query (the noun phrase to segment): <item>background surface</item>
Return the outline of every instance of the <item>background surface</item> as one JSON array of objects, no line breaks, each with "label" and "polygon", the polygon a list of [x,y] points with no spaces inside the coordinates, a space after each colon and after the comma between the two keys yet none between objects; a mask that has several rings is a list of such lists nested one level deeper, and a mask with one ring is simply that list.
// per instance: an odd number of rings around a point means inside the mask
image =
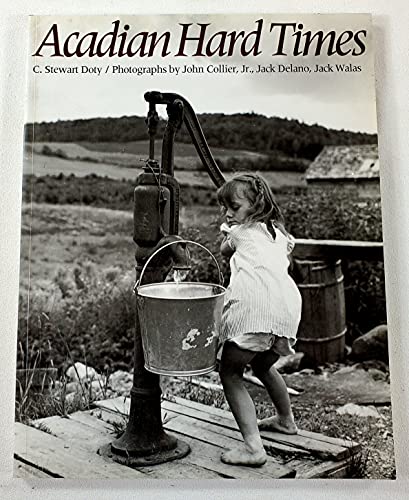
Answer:
[{"label": "background surface", "polygon": [[[255,7],[243,1],[159,1],[153,2],[109,1],[90,1],[86,3],[74,0],[67,5],[57,5],[50,1],[1,1],[0,36],[1,91],[0,182],[0,332],[2,344],[0,351],[0,394],[2,403],[0,407],[0,497],[5,498],[91,498],[97,495],[101,498],[204,498],[211,495],[215,498],[301,498],[305,499],[336,498],[404,498],[409,484],[408,438],[409,434],[409,372],[407,368],[409,360],[409,163],[408,121],[409,111],[409,40],[407,36],[409,21],[409,6],[405,0],[392,0],[387,3],[379,0],[288,1],[260,0]],[[115,482],[35,481],[11,480],[12,468],[14,406],[15,344],[17,312],[23,137],[26,86],[25,79],[28,38],[27,16],[31,14],[129,14],[182,13],[190,11],[200,13],[300,12],[321,13],[369,12],[373,14],[375,42],[375,65],[379,134],[379,146],[382,174],[381,183],[385,248],[386,290],[387,294],[394,424],[398,481],[356,481],[352,480],[288,481],[255,483],[197,482]]]}]

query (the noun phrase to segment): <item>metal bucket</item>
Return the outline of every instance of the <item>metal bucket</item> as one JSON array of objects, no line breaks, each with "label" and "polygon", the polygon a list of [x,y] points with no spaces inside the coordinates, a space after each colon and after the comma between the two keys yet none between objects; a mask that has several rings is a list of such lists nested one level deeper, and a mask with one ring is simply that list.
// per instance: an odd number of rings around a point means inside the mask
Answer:
[{"label": "metal bucket", "polygon": [[[135,288],[145,363],[145,367],[148,371],[162,375],[190,376],[208,373],[215,369],[216,363],[217,340],[221,319],[225,290],[223,286],[214,284],[195,282],[163,282],[136,286]],[[205,247],[197,243],[186,240],[181,240],[165,245],[151,256],[145,265],[141,273],[140,283],[147,265],[152,257],[161,250],[172,244],[181,243],[189,243],[197,245],[207,251],[215,262],[218,269],[220,282],[222,282],[222,276],[217,261],[211,252]]]}]

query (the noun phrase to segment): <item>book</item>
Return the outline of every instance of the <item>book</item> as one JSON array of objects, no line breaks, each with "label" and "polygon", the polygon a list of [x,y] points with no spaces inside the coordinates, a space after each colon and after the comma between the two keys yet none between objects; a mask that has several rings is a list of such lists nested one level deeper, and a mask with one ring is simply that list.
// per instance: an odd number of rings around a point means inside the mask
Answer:
[{"label": "book", "polygon": [[[352,476],[379,478],[395,478],[389,378],[381,216],[374,75],[373,33],[370,15],[253,14],[225,16],[204,15],[31,17],[23,190],[21,275],[17,367],[17,460],[28,465],[28,474],[70,477],[145,477],[150,465],[158,463],[153,477],[230,477],[234,478]],[[225,181],[242,172],[256,173],[266,179],[284,215],[286,228],[295,238],[293,275],[304,301],[295,355],[279,365],[292,395],[292,404],[300,432],[295,436],[262,435],[269,454],[267,464],[259,469],[230,467],[219,460],[220,451],[241,441],[211,362],[204,366],[204,345],[198,345],[199,329],[189,329],[183,360],[170,339],[170,366],[156,366],[161,341],[154,344],[149,326],[157,320],[168,330],[172,314],[183,323],[185,313],[155,309],[148,322],[135,318],[135,264],[138,277],[162,238],[173,245],[175,235],[205,246],[217,264],[201,249],[191,249],[191,281],[223,285],[218,268],[228,277],[229,265],[220,255],[219,211],[216,191]],[[259,417],[266,411],[267,398],[251,386]],[[53,463],[43,461],[38,450],[61,457]],[[72,455],[64,448],[66,440],[72,442]],[[386,466],[376,467],[380,455]]]}]

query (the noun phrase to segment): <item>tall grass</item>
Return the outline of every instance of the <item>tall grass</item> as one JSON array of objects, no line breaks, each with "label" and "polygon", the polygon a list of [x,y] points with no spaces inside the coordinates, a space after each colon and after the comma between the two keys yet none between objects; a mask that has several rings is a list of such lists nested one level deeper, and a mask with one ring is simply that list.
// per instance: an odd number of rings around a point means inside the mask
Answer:
[{"label": "tall grass", "polygon": [[64,373],[66,368],[75,361],[80,361],[101,371],[110,371],[114,368],[119,369],[130,369],[133,353],[134,307],[132,289],[132,276],[124,276],[119,268],[98,269],[96,265],[90,262],[85,262],[70,268],[60,268],[56,274],[50,287],[46,288],[33,286],[30,293],[30,302],[24,299],[24,294],[20,298],[20,310],[18,328],[18,338],[22,346],[17,359],[18,369],[34,362],[33,356],[40,351],[42,366],[47,366],[52,362],[59,368],[60,374]]}]

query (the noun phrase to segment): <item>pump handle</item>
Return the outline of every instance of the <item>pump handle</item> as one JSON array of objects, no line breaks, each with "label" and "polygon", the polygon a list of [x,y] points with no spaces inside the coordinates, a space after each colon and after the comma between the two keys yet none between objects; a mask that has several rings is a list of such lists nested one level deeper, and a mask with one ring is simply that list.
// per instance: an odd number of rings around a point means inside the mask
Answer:
[{"label": "pump handle", "polygon": [[163,104],[171,104],[175,101],[178,100],[182,102],[184,107],[183,120],[187,129],[198,154],[212,181],[219,188],[225,183],[225,179],[216,162],[214,159],[206,140],[198,119],[192,106],[186,98],[176,93],[164,93],[157,91],[145,92],[144,98],[148,103]]}]

